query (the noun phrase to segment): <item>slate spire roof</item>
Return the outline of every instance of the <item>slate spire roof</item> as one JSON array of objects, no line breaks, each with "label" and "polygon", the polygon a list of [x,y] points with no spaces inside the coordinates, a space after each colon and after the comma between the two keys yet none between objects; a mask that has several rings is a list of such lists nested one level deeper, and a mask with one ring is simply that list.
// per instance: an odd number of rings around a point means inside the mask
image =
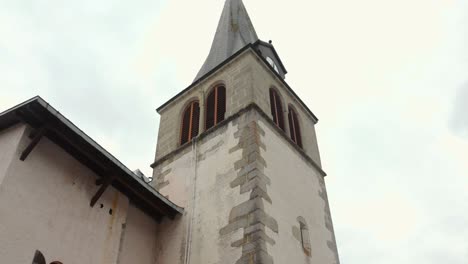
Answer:
[{"label": "slate spire roof", "polygon": [[224,8],[215,34],[209,55],[196,77],[194,81],[196,81],[229,57],[250,43],[257,42],[258,38],[256,33],[242,0],[226,0]]}]

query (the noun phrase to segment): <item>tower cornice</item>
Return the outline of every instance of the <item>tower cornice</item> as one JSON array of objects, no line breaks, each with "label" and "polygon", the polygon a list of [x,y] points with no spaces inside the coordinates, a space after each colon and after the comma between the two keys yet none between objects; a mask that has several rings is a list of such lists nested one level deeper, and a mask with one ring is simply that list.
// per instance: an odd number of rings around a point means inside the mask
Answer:
[{"label": "tower cornice", "polygon": [[255,103],[251,103],[245,107],[218,124],[212,128],[205,131],[196,137],[191,141],[185,144],[180,146],[174,150],[167,154],[159,158],[154,162],[150,166],[154,168],[159,165],[188,148],[193,144],[197,144],[197,142],[204,139],[204,138],[218,130],[223,129],[223,127],[240,117],[243,114],[249,111],[255,111],[260,114],[263,120],[271,126],[284,140],[288,142],[291,147],[296,150],[297,153],[313,167],[317,170],[322,177],[327,176],[326,172],[321,168],[321,166],[305,153],[303,149],[298,146],[277,126],[273,122],[269,116]]}]

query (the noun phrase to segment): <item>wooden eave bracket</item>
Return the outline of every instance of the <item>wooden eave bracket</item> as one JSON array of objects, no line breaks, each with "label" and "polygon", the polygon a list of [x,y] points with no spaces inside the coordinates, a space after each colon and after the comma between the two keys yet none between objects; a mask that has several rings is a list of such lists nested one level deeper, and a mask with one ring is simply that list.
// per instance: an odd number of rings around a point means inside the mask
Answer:
[{"label": "wooden eave bracket", "polygon": [[90,206],[93,207],[105,191],[112,183],[115,178],[115,176],[108,176],[103,182],[101,186],[96,193],[92,198],[90,202]]},{"label": "wooden eave bracket", "polygon": [[44,135],[46,131],[46,126],[43,126],[36,131],[35,131],[31,134],[32,138],[31,142],[29,144],[23,151],[21,154],[20,159],[21,161],[25,161],[25,160],[29,155],[35,147],[36,147],[40,140]]}]

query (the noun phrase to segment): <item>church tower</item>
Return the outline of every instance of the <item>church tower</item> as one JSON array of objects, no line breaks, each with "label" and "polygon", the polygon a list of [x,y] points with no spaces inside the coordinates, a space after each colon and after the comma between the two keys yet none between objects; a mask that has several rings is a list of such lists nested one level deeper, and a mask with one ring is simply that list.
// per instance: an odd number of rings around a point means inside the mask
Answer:
[{"label": "church tower", "polygon": [[300,263],[339,264],[339,259],[324,180],[326,173],[322,170],[315,129],[318,119],[285,81],[286,69],[272,44],[259,39],[241,0],[226,0],[209,55],[191,85],[157,109],[161,116],[155,160],[153,164],[153,186],[162,194],[179,206],[184,207],[184,214],[171,221],[166,219],[161,222],[157,235],[160,240],[155,263],[186,264],[271,264]]}]

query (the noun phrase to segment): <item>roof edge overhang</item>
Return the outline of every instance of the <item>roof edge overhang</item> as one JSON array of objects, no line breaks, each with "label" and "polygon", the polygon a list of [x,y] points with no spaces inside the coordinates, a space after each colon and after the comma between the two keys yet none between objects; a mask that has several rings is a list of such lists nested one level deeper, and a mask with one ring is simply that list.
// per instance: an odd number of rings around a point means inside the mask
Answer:
[{"label": "roof edge overhang", "polygon": [[283,69],[284,73],[285,74],[289,73],[288,72],[283,63],[275,48],[273,44],[265,42],[261,40],[259,40],[254,44],[258,45],[262,45],[266,47],[271,48],[271,49],[278,60],[279,63],[281,68]]},{"label": "roof edge overhang", "polygon": [[113,186],[128,197],[131,202],[151,216],[158,220],[165,216],[172,218],[176,215],[183,213],[183,208],[176,205],[158,192],[141,178],[135,174],[101,146],[38,95],[5,111],[0,114],[0,131],[22,122],[27,124],[35,129],[46,128],[45,136],[58,145],[84,165],[92,170],[103,179],[107,177],[114,177]]},{"label": "roof edge overhang", "polygon": [[269,64],[254,47],[263,41],[259,40],[254,43],[247,44],[247,45],[231,56],[214,68],[177,94],[170,99],[162,105],[156,109],[156,112],[160,114],[165,108],[181,96],[202,82],[209,77],[214,73],[249,49],[259,58],[260,58],[273,75],[277,77],[277,78],[298,101],[306,111],[311,117],[316,124],[319,120],[317,117],[307,106],[288,84]]}]

